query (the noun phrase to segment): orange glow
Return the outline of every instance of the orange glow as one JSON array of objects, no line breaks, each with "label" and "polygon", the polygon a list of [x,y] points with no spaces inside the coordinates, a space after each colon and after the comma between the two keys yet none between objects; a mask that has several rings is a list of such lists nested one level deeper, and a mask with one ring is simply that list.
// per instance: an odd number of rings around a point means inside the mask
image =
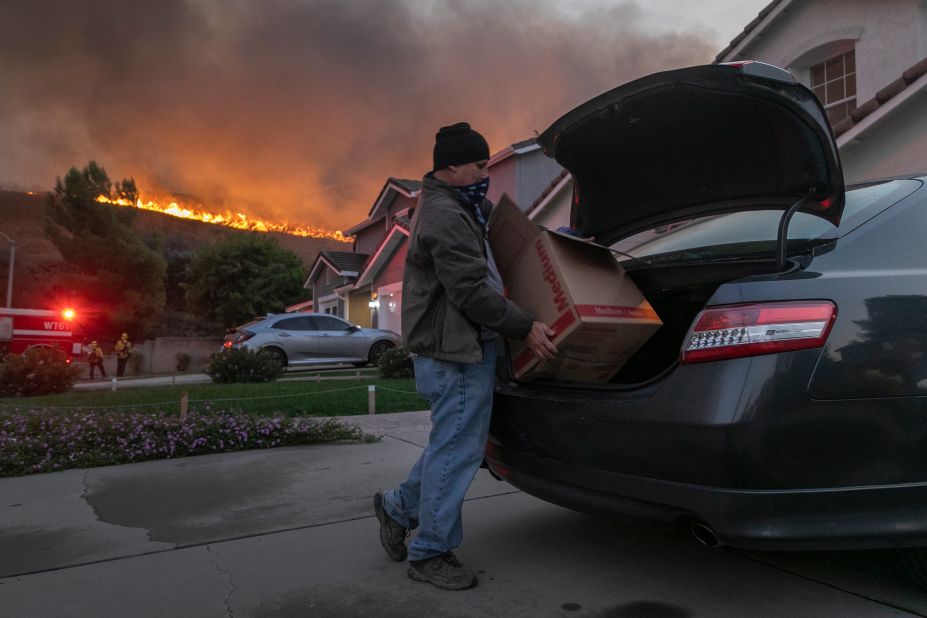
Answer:
[{"label": "orange glow", "polygon": [[74,319],[76,314],[74,310],[69,308],[68,309],[64,309],[62,312],[62,316],[66,321],[70,321]]},{"label": "orange glow", "polygon": [[285,223],[274,223],[256,219],[252,219],[241,213],[232,213],[227,211],[223,214],[213,213],[183,205],[176,201],[170,201],[165,205],[156,201],[143,201],[140,196],[135,204],[125,199],[112,200],[101,194],[95,200],[100,203],[129,207],[161,213],[180,218],[221,225],[237,229],[264,232],[276,232],[305,237],[324,238],[334,239],[343,242],[351,242],[350,238],[343,235],[341,231],[331,231],[313,227],[299,226],[291,226]]}]

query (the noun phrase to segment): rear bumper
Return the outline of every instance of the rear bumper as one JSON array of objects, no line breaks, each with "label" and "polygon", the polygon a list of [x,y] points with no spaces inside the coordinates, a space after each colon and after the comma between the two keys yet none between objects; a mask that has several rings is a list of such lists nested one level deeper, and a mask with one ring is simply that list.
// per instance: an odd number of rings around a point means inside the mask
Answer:
[{"label": "rear bumper", "polygon": [[735,490],[644,478],[570,465],[524,453],[505,451],[491,444],[487,451],[487,459],[491,469],[514,486],[536,497],[579,511],[610,517],[637,524],[670,528],[687,533],[694,522],[707,525],[719,540],[728,545],[746,549],[779,550],[831,550],[927,546],[927,483],[830,489],[778,490]]}]

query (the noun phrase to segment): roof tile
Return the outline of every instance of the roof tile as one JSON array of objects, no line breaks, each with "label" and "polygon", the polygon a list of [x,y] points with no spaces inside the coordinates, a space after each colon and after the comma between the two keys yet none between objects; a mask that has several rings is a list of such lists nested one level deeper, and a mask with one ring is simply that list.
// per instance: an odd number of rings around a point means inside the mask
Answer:
[{"label": "roof tile", "polygon": [[858,122],[864,118],[864,117],[873,112],[881,105],[877,99],[874,98],[869,100],[862,105],[851,111],[850,114],[854,122]]},{"label": "roof tile", "polygon": [[875,97],[879,103],[884,103],[904,90],[907,86],[907,84],[903,77],[899,77],[888,85],[877,92]]},{"label": "roof tile", "polygon": [[909,84],[915,81],[927,72],[927,57],[924,58],[903,73],[903,79]]},{"label": "roof tile", "polygon": [[745,26],[743,32],[747,32],[751,31],[762,22],[764,16],[759,15],[750,22]]},{"label": "roof tile", "polygon": [[351,252],[329,251],[326,250],[319,252],[325,259],[342,271],[355,272],[360,272],[369,256],[365,254]]},{"label": "roof tile", "polygon": [[403,179],[392,177],[390,177],[390,181],[394,183],[407,191],[411,193],[417,191],[421,189],[422,185],[421,181],[415,180]]},{"label": "roof tile", "polygon": [[775,7],[784,0],[773,0],[766,5],[752,21],[748,23],[740,33],[715,57],[714,62],[719,63],[742,41],[769,15]]},{"label": "roof tile", "polygon": [[759,18],[765,18],[775,7],[779,2],[777,1],[773,1],[766,5],[759,13]]},{"label": "roof tile", "polygon": [[848,117],[844,119],[838,123],[832,126],[835,137],[838,137],[853,127],[855,123],[852,117],[848,115]]},{"label": "roof tile", "polygon": [[863,103],[850,113],[850,116],[832,127],[835,137],[838,137],[863,120],[891,99],[902,92],[912,83],[927,73],[927,57],[903,72],[902,76],[877,92],[875,97]]}]

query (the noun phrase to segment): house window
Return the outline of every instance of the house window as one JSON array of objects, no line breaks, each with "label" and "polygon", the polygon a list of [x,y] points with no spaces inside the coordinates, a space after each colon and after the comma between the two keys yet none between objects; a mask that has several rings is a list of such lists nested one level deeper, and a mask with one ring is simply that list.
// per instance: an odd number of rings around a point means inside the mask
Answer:
[{"label": "house window", "polygon": [[830,124],[834,125],[848,117],[850,112],[856,108],[856,73],[855,50],[851,50],[816,65],[810,67],[811,81],[811,86],[814,93],[824,105]]}]

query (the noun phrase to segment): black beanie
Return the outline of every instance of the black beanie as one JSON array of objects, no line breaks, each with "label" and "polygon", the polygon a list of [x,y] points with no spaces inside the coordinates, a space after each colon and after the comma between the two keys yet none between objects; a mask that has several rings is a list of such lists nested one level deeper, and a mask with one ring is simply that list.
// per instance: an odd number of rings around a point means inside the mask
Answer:
[{"label": "black beanie", "polygon": [[489,146],[483,136],[471,128],[467,122],[460,122],[449,126],[442,127],[436,135],[436,139],[433,155],[434,170],[442,169],[452,165],[459,165],[489,159]]}]

